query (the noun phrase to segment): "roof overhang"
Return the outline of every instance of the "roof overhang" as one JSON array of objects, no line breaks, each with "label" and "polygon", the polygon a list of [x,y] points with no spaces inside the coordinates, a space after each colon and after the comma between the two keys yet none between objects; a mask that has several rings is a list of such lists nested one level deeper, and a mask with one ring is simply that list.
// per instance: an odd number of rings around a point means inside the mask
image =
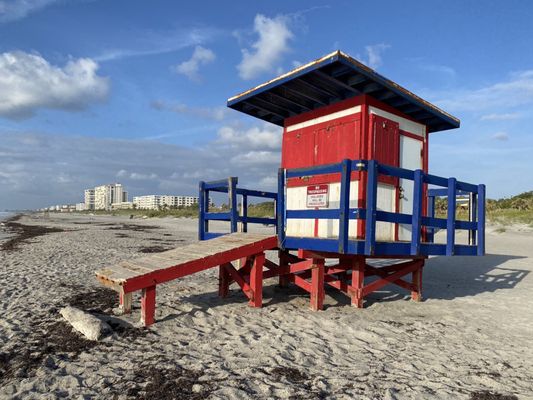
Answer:
[{"label": "roof overhang", "polygon": [[390,80],[382,76],[367,66],[339,50],[329,54],[231,98],[227,102],[228,107],[283,127],[285,119],[356,96],[366,94],[396,109],[418,122],[427,126],[429,132],[436,132],[460,127],[460,120]]}]

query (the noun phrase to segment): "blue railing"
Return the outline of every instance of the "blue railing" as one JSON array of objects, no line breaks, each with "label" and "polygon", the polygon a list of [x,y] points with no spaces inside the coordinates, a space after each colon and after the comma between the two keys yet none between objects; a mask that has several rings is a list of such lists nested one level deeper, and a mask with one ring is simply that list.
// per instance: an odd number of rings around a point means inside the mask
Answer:
[{"label": "blue railing", "polygon": [[[252,217],[248,216],[248,197],[254,197],[277,200],[278,193],[245,189],[237,187],[238,181],[238,177],[231,177],[227,179],[216,181],[199,183],[199,240],[206,240],[223,235],[226,233],[214,232],[209,232],[209,221],[226,221],[230,222],[230,232],[238,232],[238,223],[242,223],[242,231],[247,233],[248,223],[268,224],[276,225],[277,220],[275,215],[273,218],[257,217]],[[209,208],[210,204],[210,192],[228,193],[229,205],[229,210],[226,212],[210,212]],[[239,215],[238,202],[238,196],[242,196],[242,215]]]},{"label": "blue railing", "polygon": [[[483,255],[485,251],[485,186],[458,181],[454,178],[445,178],[425,173],[421,170],[414,171],[380,164],[374,160],[343,160],[342,163],[305,168],[284,170],[280,169],[278,177],[278,193],[283,194],[279,196],[277,213],[278,217],[278,236],[280,248],[293,249],[297,248],[345,254],[385,255],[409,255],[413,256],[428,255]],[[286,183],[287,179],[307,177],[340,172],[341,176],[340,204],[338,209],[287,210],[284,203]],[[414,184],[412,214],[399,213],[377,210],[377,193],[378,179],[380,175],[412,180]],[[288,219],[339,219],[339,238],[314,238],[286,236],[286,227]],[[447,218],[435,218],[434,214],[423,215],[423,186],[429,184],[443,188],[447,197]],[[411,242],[384,242],[376,241],[376,221],[412,225]],[[367,178],[366,208],[349,208],[350,179],[352,171],[365,171]],[[475,198],[476,210],[471,221],[456,220],[456,195],[469,193]],[[349,220],[359,219],[365,221],[364,240],[349,240]],[[422,241],[423,227],[447,229],[446,244],[434,244],[432,235],[426,235],[426,240]],[[455,243],[455,229],[465,229],[476,233],[477,239],[474,244],[464,245]]]},{"label": "blue railing", "polygon": [[[243,231],[247,230],[247,223],[276,224],[278,239],[278,246],[282,249],[303,249],[344,254],[357,254],[374,256],[481,255],[485,254],[485,185],[476,185],[460,181],[455,178],[445,178],[425,173],[421,170],[409,170],[380,164],[374,160],[346,160],[340,163],[295,169],[280,169],[278,173],[278,193],[257,191],[237,188],[237,178],[211,182],[200,182],[200,195],[199,236],[200,240],[209,239],[224,234],[209,232],[209,220],[230,221],[230,232],[237,232],[239,222],[243,223]],[[302,178],[333,173],[340,174],[340,197],[339,208],[296,210],[287,209],[285,204],[287,180],[293,178]],[[414,181],[412,214],[390,212],[377,209],[378,176],[388,176]],[[287,221],[291,219],[337,219],[339,224],[339,234],[337,238],[323,238],[286,236]],[[376,225],[379,221],[411,226],[411,241],[376,241]],[[276,200],[276,218],[256,218],[247,216],[247,198],[251,196]],[[350,195],[351,175],[354,170],[366,175],[366,208],[358,207],[350,207]],[[219,192],[228,193],[230,205],[229,212],[209,212],[209,192]],[[469,221],[456,220],[456,198],[463,195],[470,196],[471,209]],[[357,239],[351,238],[349,234],[349,220],[364,220],[364,237]],[[447,218],[435,218],[435,197],[447,197]],[[455,234],[456,229],[469,231],[469,245],[457,244]],[[446,230],[446,244],[434,243],[434,232],[437,228]],[[428,213],[423,212],[424,186],[431,185],[441,188],[427,190]],[[237,195],[243,195],[243,215],[239,216],[237,204]]]}]

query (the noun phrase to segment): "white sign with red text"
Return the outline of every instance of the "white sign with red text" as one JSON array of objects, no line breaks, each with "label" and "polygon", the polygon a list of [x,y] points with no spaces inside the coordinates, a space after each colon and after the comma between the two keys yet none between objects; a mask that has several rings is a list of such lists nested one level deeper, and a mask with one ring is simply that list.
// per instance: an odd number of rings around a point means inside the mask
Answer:
[{"label": "white sign with red text", "polygon": [[325,184],[320,185],[313,185],[307,187],[307,191],[306,206],[309,208],[313,208],[328,207],[329,185]]}]

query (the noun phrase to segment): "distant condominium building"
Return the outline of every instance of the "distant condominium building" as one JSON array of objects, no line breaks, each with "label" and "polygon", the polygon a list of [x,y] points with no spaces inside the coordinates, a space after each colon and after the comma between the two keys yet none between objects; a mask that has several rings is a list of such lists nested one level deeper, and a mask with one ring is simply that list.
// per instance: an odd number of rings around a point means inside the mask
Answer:
[{"label": "distant condominium building", "polygon": [[118,203],[127,202],[128,193],[124,190],[123,186],[119,183],[105,185],[94,187],[94,210],[112,210],[112,203]]},{"label": "distant condominium building", "polygon": [[94,210],[95,206],[95,189],[86,189],[84,193],[84,196],[85,210]]},{"label": "distant condominium building", "polygon": [[137,196],[133,198],[133,202],[134,206],[138,209],[151,209],[155,210],[163,208],[171,208],[188,207],[198,203],[198,197],[190,196],[157,195],[145,195],[143,196]]},{"label": "distant condominium building", "polygon": [[121,202],[113,203],[110,207],[114,210],[127,209],[133,209],[133,202],[129,202]]}]

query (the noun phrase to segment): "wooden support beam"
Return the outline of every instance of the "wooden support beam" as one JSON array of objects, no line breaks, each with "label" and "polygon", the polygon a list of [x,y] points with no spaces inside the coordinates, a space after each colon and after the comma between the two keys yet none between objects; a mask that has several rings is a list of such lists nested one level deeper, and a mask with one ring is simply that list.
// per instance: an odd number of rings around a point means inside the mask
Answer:
[{"label": "wooden support beam", "polygon": [[311,308],[315,311],[323,309],[323,304],[325,295],[324,284],[324,259],[313,259],[313,266],[311,272]]},{"label": "wooden support beam", "polygon": [[229,293],[229,287],[231,280],[231,276],[223,265],[222,265],[220,266],[219,267],[219,278],[218,295],[223,298],[227,297]]},{"label": "wooden support beam", "polygon": [[288,275],[289,279],[289,280],[302,289],[309,293],[311,292],[311,285],[307,280],[300,276],[296,274],[290,274],[292,275]]},{"label": "wooden support beam", "polygon": [[313,267],[313,261],[311,260],[305,260],[295,263],[291,264],[289,268],[290,273],[295,273],[307,270]]},{"label": "wooden support beam", "polygon": [[253,295],[249,302],[251,306],[259,308],[262,307],[262,292],[263,286],[262,282],[263,278],[263,269],[265,258],[265,254],[263,253],[255,255],[252,268],[250,272],[250,286],[252,290]]},{"label": "wooden support beam", "polygon": [[391,274],[384,278],[375,281],[363,287],[362,293],[363,297],[370,293],[374,292],[382,287],[395,282],[400,278],[416,270],[423,263],[417,260],[409,263],[402,269],[396,272]]},{"label": "wooden support beam", "polygon": [[141,322],[146,328],[155,322],[155,307],[156,289],[156,285],[142,289],[141,306]]},{"label": "wooden support beam", "polygon": [[241,274],[235,269],[231,263],[227,263],[223,265],[223,266],[231,276],[234,281],[241,287],[241,289],[246,296],[251,300],[253,296],[253,292],[250,286],[245,280]]},{"label": "wooden support beam", "polygon": [[[280,269],[288,269],[289,265],[289,261],[287,256],[287,252],[283,251],[279,251],[278,253],[279,257],[279,263]],[[289,283],[289,279],[287,275],[288,274],[280,274],[279,277],[279,287],[284,288],[288,287]]]},{"label": "wooden support beam", "polygon": [[126,293],[125,294],[123,290],[121,290],[119,294],[119,307],[121,314],[127,314],[131,313],[132,303],[132,292]]},{"label": "wooden support beam", "polygon": [[[376,275],[383,279],[388,279],[389,274],[390,275],[388,271],[387,271],[383,268],[376,268],[368,265],[366,266],[366,270],[365,272],[367,276],[370,275]],[[403,288],[410,291],[416,290],[414,285],[402,279],[397,279],[394,282],[390,282]]]},{"label": "wooden support beam", "polygon": [[364,257],[354,257],[352,260],[352,275],[351,288],[349,288],[349,292],[351,297],[351,302],[354,307],[359,308],[363,308],[363,291],[365,271],[365,261]]},{"label": "wooden support beam", "polygon": [[412,280],[414,288],[415,289],[411,291],[411,297],[413,301],[417,301],[418,302],[422,301],[422,281],[423,261],[422,264],[416,270],[412,272]]}]

